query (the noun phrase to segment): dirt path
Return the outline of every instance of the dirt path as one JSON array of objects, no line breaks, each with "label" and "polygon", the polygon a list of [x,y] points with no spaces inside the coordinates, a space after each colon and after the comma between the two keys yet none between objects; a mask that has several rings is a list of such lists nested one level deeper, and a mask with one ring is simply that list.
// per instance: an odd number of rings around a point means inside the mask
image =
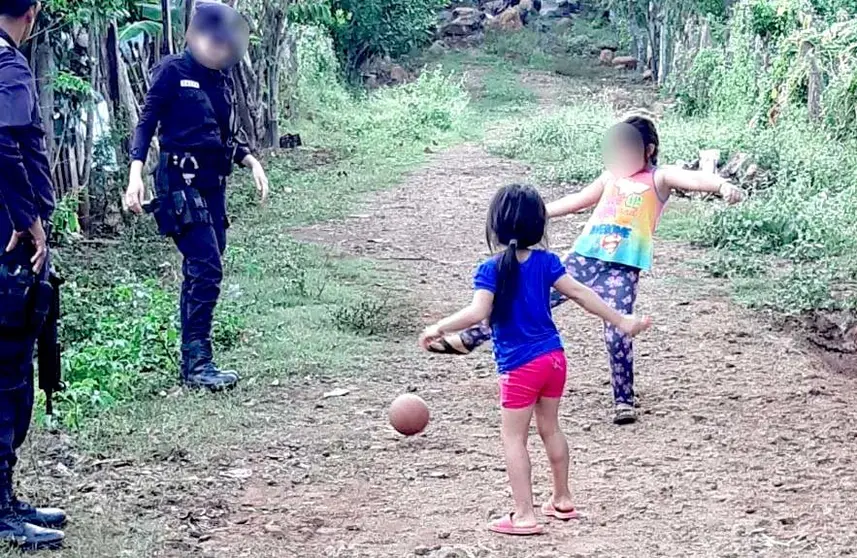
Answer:
[{"label": "dirt path", "polygon": [[[267,402],[269,414],[279,416],[265,436],[268,446],[251,451],[246,465],[253,473],[237,500],[227,503],[229,528],[204,543],[210,555],[261,557],[513,557],[851,556],[857,546],[857,403],[853,380],[829,372],[797,343],[730,302],[722,284],[702,278],[685,263],[695,255],[683,245],[660,242],[655,272],[643,280],[639,308],[655,317],[658,326],[638,344],[638,388],[644,415],[637,425],[618,429],[609,422],[610,389],[598,324],[570,305],[555,312],[567,345],[571,371],[562,420],[572,448],[573,488],[586,520],[564,525],[551,522],[547,536],[523,540],[491,535],[484,528],[489,516],[507,511],[511,502],[502,461],[495,378],[489,349],[467,358],[435,357],[418,352],[413,335],[389,345],[390,352],[370,373],[335,384],[297,384],[290,388],[288,404]],[[463,145],[436,156],[425,168],[410,175],[398,189],[371,196],[352,218],[303,230],[302,237],[330,245],[345,254],[379,261],[379,282],[390,285],[391,301],[420,308],[426,323],[468,300],[471,269],[484,254],[483,232],[486,203],[498,185],[528,176],[524,165],[488,156],[479,145]],[[425,435],[406,440],[390,431],[383,414],[388,402],[404,391],[415,391],[430,403],[434,419]],[[536,500],[549,496],[547,460],[533,437]],[[582,225],[581,217],[557,223],[551,231],[554,249],[568,246]],[[350,389],[348,396],[322,399],[322,394],[336,386]],[[563,192],[545,191],[549,199]]]}]

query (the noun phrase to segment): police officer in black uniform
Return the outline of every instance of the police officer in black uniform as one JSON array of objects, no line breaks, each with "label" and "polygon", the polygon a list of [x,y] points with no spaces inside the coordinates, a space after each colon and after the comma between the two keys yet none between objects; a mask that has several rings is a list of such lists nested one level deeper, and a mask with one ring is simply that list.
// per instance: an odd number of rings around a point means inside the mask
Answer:
[{"label": "police officer in black uniform", "polygon": [[31,34],[40,6],[37,0],[0,0],[0,244],[0,369],[0,543],[12,544],[28,549],[59,546],[64,538],[63,532],[55,529],[66,522],[65,513],[57,509],[38,509],[17,499],[14,492],[13,470],[17,462],[16,452],[26,437],[30,423],[34,396],[33,363],[35,342],[49,309],[52,292],[48,279],[49,267],[46,229],[55,205],[41,122],[35,81],[27,62],[17,47]]},{"label": "police officer in black uniform", "polygon": [[[182,380],[186,386],[216,391],[232,387],[240,380],[236,372],[218,370],[212,359],[211,332],[213,314],[220,292],[222,277],[222,255],[225,249],[228,224],[225,197],[226,180],[234,162],[250,168],[263,201],[267,197],[268,181],[262,166],[238,140],[231,81],[227,71],[245,55],[249,40],[249,30],[245,19],[230,7],[218,2],[198,0],[187,33],[187,49],[182,54],[166,57],[154,71],[152,82],[133,142],[130,179],[125,198],[126,207],[139,214],[144,210],[154,213],[161,233],[172,238],[184,258],[180,308],[182,332]],[[158,125],[161,154],[155,177],[156,196],[150,204],[145,204],[142,171],[153,135]]]}]

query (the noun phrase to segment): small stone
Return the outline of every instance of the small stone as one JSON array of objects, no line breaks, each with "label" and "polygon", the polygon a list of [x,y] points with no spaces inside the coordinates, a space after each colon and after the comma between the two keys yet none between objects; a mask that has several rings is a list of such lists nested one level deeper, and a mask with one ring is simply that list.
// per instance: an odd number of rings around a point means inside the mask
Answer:
[{"label": "small stone", "polygon": [[319,535],[330,535],[338,533],[340,530],[336,528],[326,527],[319,527],[315,532]]},{"label": "small stone", "polygon": [[438,538],[442,540],[445,540],[450,538],[451,534],[450,532],[442,532],[438,533]]},{"label": "small stone", "polygon": [[221,473],[221,476],[234,479],[241,480],[245,480],[251,478],[253,474],[252,469],[242,468],[237,469],[232,469],[225,472]]},{"label": "small stone", "polygon": [[417,556],[425,556],[429,555],[432,551],[431,547],[427,547],[421,546],[423,547],[418,547],[414,550],[414,554]]},{"label": "small stone", "polygon": [[284,530],[280,527],[274,524],[267,524],[264,528],[265,531],[270,534],[279,536],[284,535]]}]

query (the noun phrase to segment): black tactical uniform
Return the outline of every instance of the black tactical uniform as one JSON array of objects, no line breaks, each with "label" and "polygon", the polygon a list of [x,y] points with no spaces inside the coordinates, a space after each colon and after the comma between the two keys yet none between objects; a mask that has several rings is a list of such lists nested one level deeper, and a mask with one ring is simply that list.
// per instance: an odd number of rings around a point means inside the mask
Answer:
[{"label": "black tactical uniform", "polygon": [[[11,252],[4,251],[14,232],[26,232],[39,218],[46,225],[54,209],[54,196],[44,144],[35,82],[26,60],[8,34],[0,28],[0,245],[0,376],[0,541],[28,547],[55,546],[63,540],[63,532],[41,527],[58,527],[65,523],[65,514],[60,510],[37,509],[16,499],[13,489],[12,474],[17,462],[16,451],[22,444],[28,432],[34,398],[33,363],[35,341],[49,308],[52,291],[48,281],[49,263],[38,274],[34,272],[30,261],[35,252],[31,240],[23,238]],[[0,0],[0,14],[10,18],[21,18],[37,2],[22,0]]]},{"label": "black tactical uniform", "polygon": [[[241,163],[250,152],[237,139],[230,78],[225,70],[213,70],[199,63],[189,49],[182,54],[166,57],[155,70],[133,143],[131,160],[145,162],[153,135],[157,128],[161,152],[156,178],[156,196],[148,210],[154,213],[161,233],[173,239],[184,258],[180,308],[182,332],[182,379],[188,385],[216,390],[231,387],[239,381],[237,373],[217,370],[212,360],[211,331],[213,314],[219,295],[223,275],[222,256],[226,247],[226,230],[229,226],[226,211],[226,179],[235,163]],[[193,26],[203,20],[217,28],[221,11],[232,10],[218,4],[198,3]]]}]

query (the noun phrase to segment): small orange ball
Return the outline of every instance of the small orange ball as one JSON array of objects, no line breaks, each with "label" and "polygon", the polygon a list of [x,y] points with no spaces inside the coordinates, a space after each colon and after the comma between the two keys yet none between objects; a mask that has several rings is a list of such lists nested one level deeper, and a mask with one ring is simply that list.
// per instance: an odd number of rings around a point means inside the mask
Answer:
[{"label": "small orange ball", "polygon": [[407,436],[412,436],[421,433],[426,427],[430,419],[430,413],[427,405],[423,399],[418,396],[411,394],[403,394],[396,398],[392,403],[389,410],[389,419],[391,424],[398,432]]}]

